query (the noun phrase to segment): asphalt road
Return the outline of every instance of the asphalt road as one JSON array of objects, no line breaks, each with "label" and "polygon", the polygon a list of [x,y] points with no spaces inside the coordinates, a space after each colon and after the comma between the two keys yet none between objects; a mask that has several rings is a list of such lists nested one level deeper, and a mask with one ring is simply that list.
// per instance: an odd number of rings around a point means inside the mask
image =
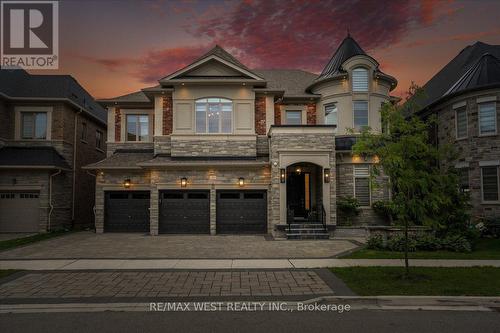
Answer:
[{"label": "asphalt road", "polygon": [[346,313],[304,312],[242,312],[238,312],[123,312],[71,313],[4,314],[0,315],[0,331],[9,333],[20,332],[73,332],[186,332],[300,332],[419,332],[437,332],[441,333],[448,332],[458,333],[463,332],[500,332],[500,312],[418,311],[410,311],[394,310],[390,311],[370,310],[358,310]]}]

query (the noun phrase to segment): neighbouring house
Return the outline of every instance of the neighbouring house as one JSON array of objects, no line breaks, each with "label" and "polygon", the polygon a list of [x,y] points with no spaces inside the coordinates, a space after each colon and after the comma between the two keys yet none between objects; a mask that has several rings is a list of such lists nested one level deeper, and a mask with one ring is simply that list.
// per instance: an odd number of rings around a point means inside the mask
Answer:
[{"label": "neighbouring house", "polygon": [[276,237],[301,238],[326,238],[343,220],[337,216],[336,201],[339,196],[355,196],[362,206],[362,214],[354,221],[355,225],[381,224],[370,207],[374,201],[390,198],[386,178],[379,177],[380,186],[372,189],[369,181],[370,167],[377,160],[352,155],[351,148],[360,129],[368,125],[375,131],[381,131],[380,106],[393,100],[389,95],[398,82],[392,77],[380,71],[378,62],[364,52],[352,37],[346,36],[320,75],[296,69],[256,70],[248,68],[221,47],[216,46],[191,64],[160,79],[158,85],[123,96],[98,101],[108,109],[107,158],[84,168],[96,171],[96,232],[116,232],[181,233],[224,234],[269,233]]},{"label": "neighbouring house", "polygon": [[462,189],[470,192],[473,215],[477,217],[500,217],[499,179],[500,155],[499,116],[500,106],[500,45],[489,45],[481,42],[477,42],[463,50],[422,87],[425,93],[418,102],[421,109],[418,113],[424,117],[431,115],[437,115],[437,125],[432,137],[435,144],[451,144],[455,146],[459,155],[454,165],[458,170]]},{"label": "neighbouring house", "polygon": [[31,75],[22,69],[8,70],[3,68],[0,72],[0,232],[42,232],[62,228],[90,226],[94,223],[93,209],[95,194],[95,180],[92,175],[80,167],[105,158],[106,112],[70,75]]}]

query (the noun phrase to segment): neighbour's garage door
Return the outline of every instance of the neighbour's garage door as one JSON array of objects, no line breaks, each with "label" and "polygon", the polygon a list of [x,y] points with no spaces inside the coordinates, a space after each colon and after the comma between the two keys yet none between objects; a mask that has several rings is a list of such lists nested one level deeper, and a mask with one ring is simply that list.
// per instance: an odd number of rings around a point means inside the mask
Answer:
[{"label": "neighbour's garage door", "polygon": [[240,191],[222,190],[217,192],[217,205],[216,210],[217,214],[217,233],[229,233],[233,234],[246,233],[267,233],[267,206],[266,191],[260,190],[248,190]]},{"label": "neighbour's garage door", "polygon": [[106,192],[105,197],[105,211],[104,232],[149,232],[149,228],[150,220],[149,216],[150,198],[150,193],[146,191],[118,191],[114,192]]},{"label": "neighbour's garage door", "polygon": [[40,209],[39,204],[39,192],[0,192],[0,232],[36,232],[40,231],[39,224]]},{"label": "neighbour's garage door", "polygon": [[159,233],[173,233],[182,234],[186,233],[195,234],[206,234],[210,233],[210,212],[209,191],[205,190],[173,190],[169,191],[160,192],[160,208]]}]

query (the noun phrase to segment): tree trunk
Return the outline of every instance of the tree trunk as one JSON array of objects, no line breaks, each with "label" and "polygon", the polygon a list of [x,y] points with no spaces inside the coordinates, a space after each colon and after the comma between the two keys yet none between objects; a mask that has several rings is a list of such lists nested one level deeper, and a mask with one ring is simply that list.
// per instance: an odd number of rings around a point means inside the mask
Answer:
[{"label": "tree trunk", "polygon": [[405,226],[404,224],[405,230],[405,249],[404,253],[405,265],[405,277],[408,278],[409,274],[409,270],[408,251],[409,240],[408,237],[408,219],[405,219]]}]

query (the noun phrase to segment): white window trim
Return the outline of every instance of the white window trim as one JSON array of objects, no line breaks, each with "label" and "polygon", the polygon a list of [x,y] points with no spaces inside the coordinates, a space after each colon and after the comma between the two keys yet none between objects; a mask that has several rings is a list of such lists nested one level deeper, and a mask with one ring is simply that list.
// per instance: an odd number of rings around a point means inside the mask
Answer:
[{"label": "white window trim", "polygon": [[[235,117],[236,119],[235,106],[236,104],[234,100],[226,97],[215,96],[206,97],[198,98],[194,100],[194,107],[193,111],[194,123],[193,127],[195,135],[231,135],[235,133]],[[216,98],[230,101],[232,105],[231,118],[231,132],[222,132],[222,118],[219,119],[220,131],[218,132],[209,132],[208,127],[208,107],[205,113],[205,122],[206,132],[198,132],[197,129],[197,123],[196,125],[197,115],[196,106],[199,101],[207,99]]]},{"label": "white window trim", "polygon": [[[496,101],[485,101],[485,102],[480,103],[476,104],[478,105],[477,113],[478,111],[478,136],[480,137],[484,137],[493,136],[497,135],[498,131],[497,124],[498,120],[497,113],[497,108]],[[495,131],[494,133],[490,133],[482,134],[481,131],[481,114],[479,109],[481,104],[491,103],[492,102],[495,104],[495,122],[494,120],[495,127]]]},{"label": "white window trim", "polygon": [[[120,136],[121,142],[130,143],[149,143],[153,142],[153,133],[154,127],[152,114],[155,110],[132,109],[121,109],[121,131]],[[127,141],[127,115],[148,115],[148,135],[149,141]]]},{"label": "white window trim", "polygon": [[[32,141],[50,141],[52,132],[52,120],[53,106],[16,106],[14,110],[15,110],[15,140]],[[22,118],[21,113],[25,112],[47,112],[47,118],[46,139],[23,139],[21,131],[22,131]]]},{"label": "white window trim", "polygon": [[352,128],[353,128],[355,133],[361,133],[361,131],[358,132],[356,128],[355,127],[355,120],[354,103],[357,102],[366,102],[367,104],[367,127],[370,127],[370,105],[369,100],[361,99],[359,100],[353,100],[352,103],[351,112],[352,110]]},{"label": "white window trim", "polygon": [[365,164],[353,164],[353,190],[354,198],[356,198],[356,178],[368,178],[369,180],[369,205],[367,206],[359,206],[362,208],[370,208],[372,203],[372,190],[370,178],[371,171],[371,167],[368,163],[368,172],[369,172],[368,176],[356,176],[355,171],[356,165],[367,165]]},{"label": "white window trim", "polygon": [[455,129],[456,139],[458,140],[462,140],[468,138],[468,129],[469,131],[468,124],[468,111],[466,105],[465,108],[463,110],[465,111],[466,125],[466,132],[465,136],[461,137],[459,137],[458,132],[458,112],[461,111],[463,106],[462,106],[455,109]]},{"label": "white window trim", "polygon": [[483,187],[484,189],[483,182],[483,167],[490,167],[494,165],[490,165],[488,166],[482,166],[480,167],[481,177],[481,203],[484,204],[500,204],[500,184],[499,169],[498,165],[496,168],[497,176],[497,187],[499,194],[499,200],[493,201],[488,201],[484,200],[484,194]]}]

